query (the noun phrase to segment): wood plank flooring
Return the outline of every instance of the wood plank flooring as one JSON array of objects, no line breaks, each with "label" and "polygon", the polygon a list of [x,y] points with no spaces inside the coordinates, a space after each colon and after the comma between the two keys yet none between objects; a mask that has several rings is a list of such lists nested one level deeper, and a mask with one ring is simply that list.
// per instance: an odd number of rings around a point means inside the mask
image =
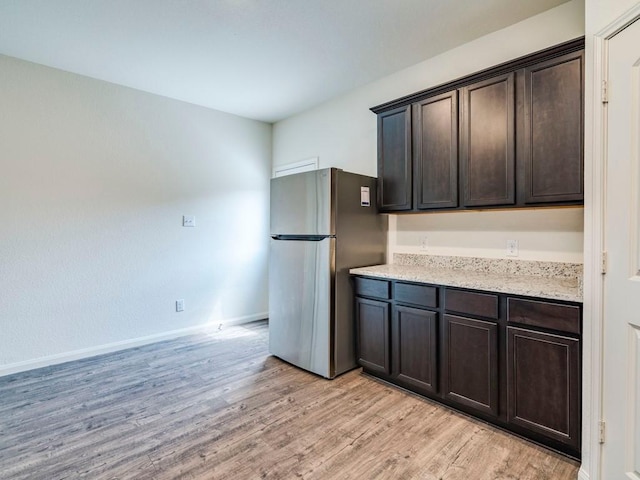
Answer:
[{"label": "wood plank flooring", "polygon": [[267,323],[259,322],[230,328],[208,335],[202,334],[0,378],[0,479],[21,479],[359,479],[490,480],[497,479],[576,479],[578,466],[575,462],[443,407],[368,378],[357,369],[329,382],[291,366],[267,354]]}]

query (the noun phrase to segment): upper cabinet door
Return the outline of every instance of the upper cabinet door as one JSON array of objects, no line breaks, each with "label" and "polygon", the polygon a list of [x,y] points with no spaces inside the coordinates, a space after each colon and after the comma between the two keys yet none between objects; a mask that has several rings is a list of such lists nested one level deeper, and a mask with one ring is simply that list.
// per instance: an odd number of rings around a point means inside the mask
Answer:
[{"label": "upper cabinet door", "polygon": [[412,206],[411,125],[411,106],[404,106],[378,115],[378,205],[381,212],[410,210]]},{"label": "upper cabinet door", "polygon": [[524,181],[523,190],[525,203],[583,202],[583,107],[584,89],[583,85],[584,53],[580,51],[540,63],[524,69],[524,134],[521,138],[524,143],[522,150],[522,158],[524,166]]},{"label": "upper cabinet door", "polygon": [[511,205],[515,203],[515,121],[514,72],[495,77],[464,87],[460,90],[461,100],[460,155],[463,206],[488,206]]},{"label": "upper cabinet door", "polygon": [[413,125],[414,143],[413,161],[414,169],[414,204],[417,209],[429,209],[458,207],[458,122],[457,91],[454,91],[428,98],[413,105],[414,127]]}]

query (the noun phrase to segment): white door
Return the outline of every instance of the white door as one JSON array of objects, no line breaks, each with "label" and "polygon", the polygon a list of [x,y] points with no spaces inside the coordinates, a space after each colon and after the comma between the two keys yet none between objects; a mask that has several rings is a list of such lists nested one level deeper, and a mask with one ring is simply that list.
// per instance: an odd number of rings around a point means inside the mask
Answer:
[{"label": "white door", "polygon": [[608,258],[608,267],[604,282],[604,329],[603,350],[604,364],[603,387],[603,419],[606,424],[606,441],[603,445],[602,458],[602,479],[611,480],[640,479],[640,194],[640,19],[636,21],[608,40],[608,79],[609,101],[607,109],[607,151],[605,225],[604,240]]}]

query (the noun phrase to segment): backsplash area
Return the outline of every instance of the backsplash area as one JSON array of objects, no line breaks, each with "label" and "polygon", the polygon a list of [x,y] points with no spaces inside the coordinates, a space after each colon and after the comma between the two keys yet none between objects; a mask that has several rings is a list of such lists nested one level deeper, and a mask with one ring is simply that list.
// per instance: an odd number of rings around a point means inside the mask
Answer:
[{"label": "backsplash area", "polygon": [[[574,263],[581,264],[583,260],[583,207],[567,207],[565,208],[540,208],[515,211],[501,210],[440,212],[420,214],[389,215],[388,258],[390,262],[395,253],[407,253],[435,255],[489,258],[509,258],[523,260]],[[517,240],[518,251],[516,256],[507,256],[507,240]]]},{"label": "backsplash area", "polygon": [[392,264],[407,266],[420,266],[431,269],[450,269],[506,275],[521,275],[541,277],[568,278],[582,278],[583,264],[574,263],[504,259],[495,259],[472,257],[444,256],[417,254],[409,254],[395,253],[393,257]]}]

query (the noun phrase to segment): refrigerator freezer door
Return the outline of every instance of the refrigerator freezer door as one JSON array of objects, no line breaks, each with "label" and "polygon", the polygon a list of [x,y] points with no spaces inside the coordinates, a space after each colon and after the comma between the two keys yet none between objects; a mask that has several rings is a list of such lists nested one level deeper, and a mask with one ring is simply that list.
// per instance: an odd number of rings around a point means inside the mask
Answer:
[{"label": "refrigerator freezer door", "polygon": [[275,178],[271,180],[271,194],[270,209],[271,235],[334,235],[334,221],[331,208],[332,202],[332,169],[319,170]]},{"label": "refrigerator freezer door", "polygon": [[333,327],[332,309],[335,238],[325,238],[317,241],[303,241],[271,240],[270,249],[269,284],[269,351],[274,355],[304,369],[329,378],[334,377],[333,346],[330,341]]}]

